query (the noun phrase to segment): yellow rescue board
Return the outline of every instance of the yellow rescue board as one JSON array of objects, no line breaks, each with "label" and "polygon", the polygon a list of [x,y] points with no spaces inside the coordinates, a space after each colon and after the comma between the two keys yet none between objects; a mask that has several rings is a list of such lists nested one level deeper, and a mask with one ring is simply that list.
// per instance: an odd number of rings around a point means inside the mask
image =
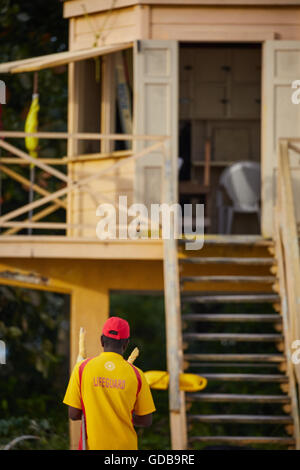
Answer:
[{"label": "yellow rescue board", "polygon": [[[206,387],[207,383],[207,379],[203,377],[193,374],[186,373],[182,373],[179,380],[180,390],[188,392],[194,392],[202,390]],[[145,377],[151,389],[164,390],[168,389],[169,383],[169,372],[153,370],[144,372]]]}]

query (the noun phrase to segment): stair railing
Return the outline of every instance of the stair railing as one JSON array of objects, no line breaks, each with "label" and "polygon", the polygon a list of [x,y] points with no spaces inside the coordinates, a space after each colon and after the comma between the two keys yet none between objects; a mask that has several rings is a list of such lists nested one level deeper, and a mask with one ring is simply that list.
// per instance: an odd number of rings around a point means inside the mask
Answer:
[{"label": "stair railing", "polygon": [[[165,305],[166,327],[167,359],[167,366],[169,374],[169,405],[170,419],[171,445],[173,450],[185,450],[187,447],[187,435],[185,401],[184,391],[181,391],[179,384],[180,375],[183,371],[183,356],[180,299],[180,288],[178,258],[175,221],[173,217],[170,217],[170,227],[169,238],[164,238],[164,289]],[[170,205],[176,203],[175,182],[177,177],[174,173],[169,145],[164,143],[164,152],[163,203]]]},{"label": "stair railing", "polygon": [[297,449],[300,449],[299,410],[297,396],[297,385],[300,393],[300,364],[297,363],[294,347],[300,339],[300,259],[295,206],[289,157],[289,150],[292,149],[300,153],[300,149],[290,141],[286,139],[279,139],[279,145],[276,202],[274,209],[275,213],[274,222],[274,235],[276,255],[278,263],[278,271],[279,285],[281,300],[281,311],[283,319],[283,323],[285,343],[285,348],[287,359],[287,372],[289,376],[291,404],[295,427],[294,431]]}]

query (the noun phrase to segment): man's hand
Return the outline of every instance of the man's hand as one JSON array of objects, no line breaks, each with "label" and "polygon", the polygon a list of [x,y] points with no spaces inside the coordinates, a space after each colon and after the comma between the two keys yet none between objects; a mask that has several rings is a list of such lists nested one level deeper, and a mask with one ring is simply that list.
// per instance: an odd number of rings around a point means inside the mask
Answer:
[{"label": "man's hand", "polygon": [[76,420],[80,420],[82,415],[82,410],[69,406],[69,412],[68,410],[69,418],[74,421]]},{"label": "man's hand", "polygon": [[152,423],[152,413],[146,415],[140,416],[133,414],[133,422],[134,426],[143,427],[149,427]]}]

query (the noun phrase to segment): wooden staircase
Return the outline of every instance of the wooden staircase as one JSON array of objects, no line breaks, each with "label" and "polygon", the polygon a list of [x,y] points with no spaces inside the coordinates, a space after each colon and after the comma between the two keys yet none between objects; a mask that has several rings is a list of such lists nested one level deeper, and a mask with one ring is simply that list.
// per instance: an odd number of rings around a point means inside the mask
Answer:
[{"label": "wooden staircase", "polygon": [[181,314],[183,332],[184,370],[207,377],[208,385],[202,393],[185,393],[188,431],[188,447],[194,449],[215,446],[239,446],[269,449],[295,449],[298,420],[297,401],[286,359],[286,349],[280,292],[277,277],[277,269],[272,241],[260,239],[247,240],[240,237],[220,237],[220,241],[206,242],[201,251],[185,251],[184,242],[179,245],[179,270],[181,289]]}]

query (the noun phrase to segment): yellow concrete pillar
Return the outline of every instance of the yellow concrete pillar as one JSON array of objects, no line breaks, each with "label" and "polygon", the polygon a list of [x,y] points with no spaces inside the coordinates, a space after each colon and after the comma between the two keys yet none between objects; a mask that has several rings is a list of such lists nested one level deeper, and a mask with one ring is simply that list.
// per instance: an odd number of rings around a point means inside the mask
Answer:
[{"label": "yellow concrete pillar", "polygon": [[[78,344],[80,327],[84,327],[86,331],[86,349],[87,357],[92,357],[98,355],[101,351],[100,337],[103,325],[109,314],[109,293],[106,288],[102,288],[99,282],[99,288],[95,289],[80,286],[76,286],[73,290],[71,298],[70,315],[71,322],[70,339],[71,356],[70,360],[71,368],[75,365],[78,353]],[[80,433],[80,422],[70,422],[70,449],[77,449]]]}]

